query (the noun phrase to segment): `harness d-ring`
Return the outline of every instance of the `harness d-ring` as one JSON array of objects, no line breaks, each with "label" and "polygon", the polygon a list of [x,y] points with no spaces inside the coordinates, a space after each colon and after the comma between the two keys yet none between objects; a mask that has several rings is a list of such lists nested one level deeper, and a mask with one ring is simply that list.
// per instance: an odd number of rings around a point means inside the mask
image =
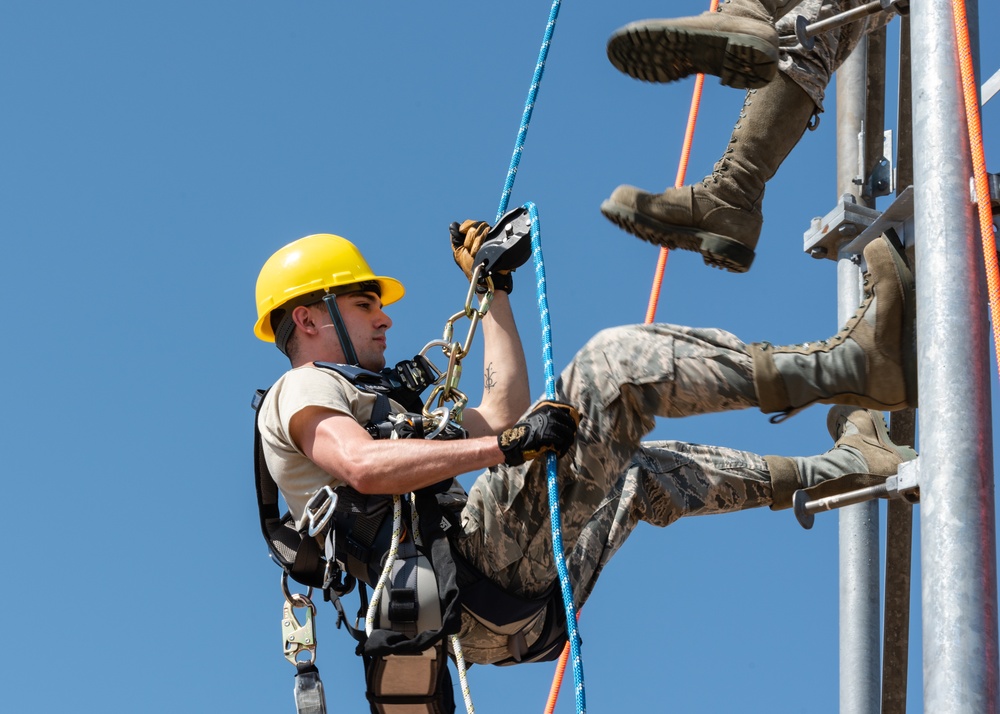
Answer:
[{"label": "harness d-ring", "polygon": [[307,607],[311,604],[311,598],[313,591],[313,587],[309,586],[305,595],[298,593],[291,593],[288,588],[288,573],[282,570],[281,583],[281,588],[286,600],[294,606],[298,608]]}]

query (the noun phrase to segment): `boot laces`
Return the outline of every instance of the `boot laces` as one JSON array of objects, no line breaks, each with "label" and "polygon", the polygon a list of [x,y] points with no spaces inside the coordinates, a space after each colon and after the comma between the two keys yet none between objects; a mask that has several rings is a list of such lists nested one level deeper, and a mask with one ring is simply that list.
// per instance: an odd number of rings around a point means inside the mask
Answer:
[{"label": "boot laces", "polygon": [[836,346],[843,343],[861,320],[866,312],[874,296],[870,286],[870,274],[866,272],[863,277],[863,299],[858,308],[834,336],[818,341],[800,343],[792,346],[794,348],[799,348],[809,351],[814,345],[818,350],[830,346]]},{"label": "boot laces", "polygon": [[738,141],[737,134],[742,127],[742,123],[747,117],[746,110],[752,103],[752,97],[758,91],[755,89],[748,89],[736,123],[727,147],[722,156],[714,165],[712,173],[704,178],[701,182],[704,188],[708,188],[710,183],[717,184],[724,174],[729,170],[730,164],[730,155],[734,152],[733,145]]}]

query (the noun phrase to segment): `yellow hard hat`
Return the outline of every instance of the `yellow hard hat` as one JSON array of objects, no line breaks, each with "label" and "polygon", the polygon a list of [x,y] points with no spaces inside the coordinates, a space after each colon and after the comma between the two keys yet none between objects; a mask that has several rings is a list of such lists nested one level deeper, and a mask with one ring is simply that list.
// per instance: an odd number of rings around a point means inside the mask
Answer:
[{"label": "yellow hard hat", "polygon": [[257,320],[254,331],[258,338],[267,342],[274,342],[275,338],[270,318],[272,312],[300,298],[316,293],[316,303],[328,292],[337,292],[336,288],[369,281],[377,283],[380,288],[382,305],[387,305],[399,300],[405,293],[403,285],[391,277],[375,276],[361,253],[351,242],[340,236],[329,234],[314,234],[295,241],[281,248],[268,259],[260,271],[256,285]]}]

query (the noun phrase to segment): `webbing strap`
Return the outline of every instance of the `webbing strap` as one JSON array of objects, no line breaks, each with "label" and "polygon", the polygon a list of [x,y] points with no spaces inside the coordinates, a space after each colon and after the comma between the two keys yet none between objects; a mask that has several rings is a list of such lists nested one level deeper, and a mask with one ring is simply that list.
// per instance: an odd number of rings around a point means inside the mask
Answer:
[{"label": "webbing strap", "polygon": [[317,668],[311,663],[300,663],[296,665],[298,671],[295,676],[294,693],[297,714],[326,714],[325,699],[323,687]]},{"label": "webbing strap", "polygon": [[258,410],[266,391],[258,391],[252,406],[255,408],[254,423],[254,468],[259,520],[263,536],[273,559],[297,582],[312,587],[322,587],[324,570],[318,543],[313,538],[301,538],[290,515],[281,516],[278,504],[278,488],[267,466],[264,456],[262,439],[258,423]]},{"label": "webbing strap", "polygon": [[370,658],[364,657],[364,664],[367,689],[366,693],[372,714],[452,714],[455,710],[454,693],[443,642],[439,643],[428,651],[418,655]]}]

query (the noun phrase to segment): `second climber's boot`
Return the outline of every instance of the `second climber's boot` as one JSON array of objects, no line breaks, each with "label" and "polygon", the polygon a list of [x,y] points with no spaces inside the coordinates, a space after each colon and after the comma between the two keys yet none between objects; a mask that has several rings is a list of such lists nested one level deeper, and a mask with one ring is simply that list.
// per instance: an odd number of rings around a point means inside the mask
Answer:
[{"label": "second climber's boot", "polygon": [[829,411],[827,422],[828,429],[835,442],[835,447],[824,454],[812,457],[800,457],[764,456],[771,476],[773,510],[791,507],[794,491],[801,489],[807,490],[811,499],[822,498],[883,483],[889,477],[896,474],[900,464],[917,456],[911,448],[894,444],[890,439],[881,413],[856,407],[836,406]]},{"label": "second climber's boot", "polygon": [[700,73],[718,76],[722,84],[738,88],[760,87],[773,79],[777,70],[778,36],[773,24],[801,0],[726,0],[717,11],[686,18],[644,20],[631,23],[614,32],[608,41],[607,52],[610,61],[617,69],[637,79],[654,82],[669,82]]},{"label": "second climber's boot", "polygon": [[619,186],[601,206],[602,213],[619,227],[645,240],[662,246],[700,252],[706,264],[744,273],[751,265],[763,222],[761,208],[766,185],[802,136],[816,110],[815,104],[806,92],[782,72],[771,83],[760,89],[749,91],[727,148],[709,176],[699,183],[654,194],[629,185]]},{"label": "second climber's boot", "polygon": [[917,406],[915,351],[915,300],[913,276],[900,254],[884,236],[867,245],[864,251],[867,269],[864,275],[864,298],[856,312],[833,338],[817,342],[778,347],[765,342],[749,345],[748,350],[752,360],[754,385],[760,408],[765,413],[779,412],[789,415],[815,402],[857,406],[884,411],[892,411]]}]

